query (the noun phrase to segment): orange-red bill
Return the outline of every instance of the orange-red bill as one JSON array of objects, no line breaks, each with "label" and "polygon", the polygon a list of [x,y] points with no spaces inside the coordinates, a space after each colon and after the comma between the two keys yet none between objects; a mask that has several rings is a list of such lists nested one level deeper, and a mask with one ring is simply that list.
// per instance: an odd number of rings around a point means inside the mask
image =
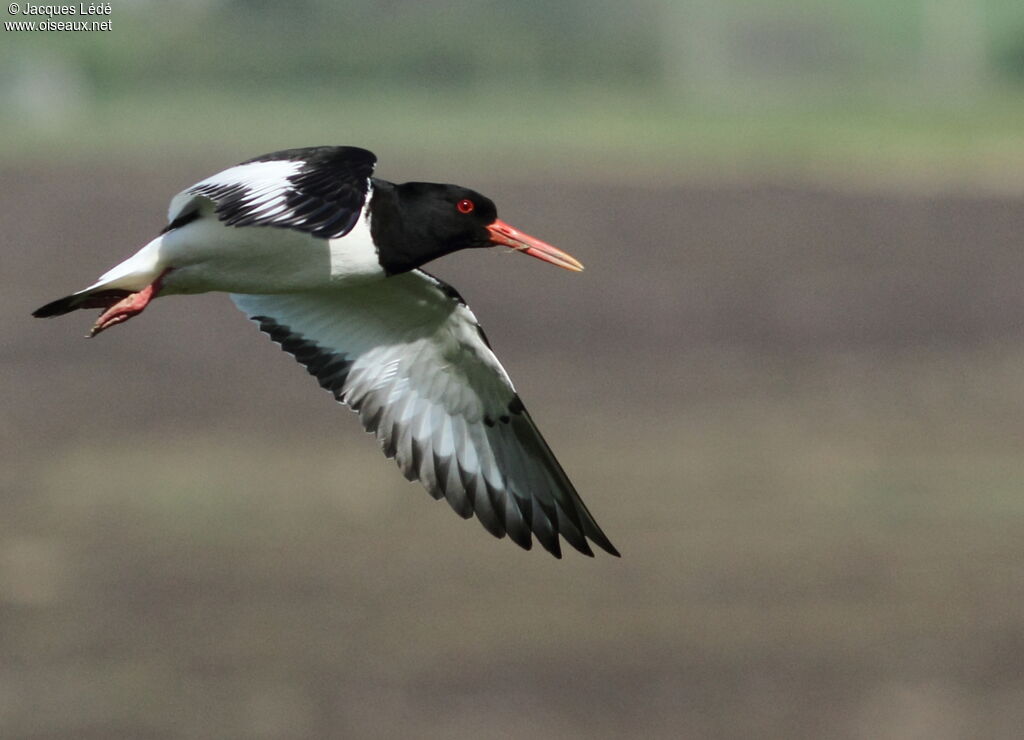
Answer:
[{"label": "orange-red bill", "polygon": [[511,247],[516,250],[563,268],[574,271],[581,271],[585,268],[579,261],[565,252],[549,244],[516,229],[502,220],[498,219],[488,227],[493,244]]}]

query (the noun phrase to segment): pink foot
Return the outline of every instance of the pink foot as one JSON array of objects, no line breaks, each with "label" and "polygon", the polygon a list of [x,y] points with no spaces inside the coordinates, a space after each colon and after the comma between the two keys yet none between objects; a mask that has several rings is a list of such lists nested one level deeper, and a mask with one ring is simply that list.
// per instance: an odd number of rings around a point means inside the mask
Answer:
[{"label": "pink foot", "polygon": [[142,312],[152,300],[158,295],[165,272],[152,283],[136,293],[130,294],[105,310],[99,317],[89,333],[89,337],[93,337],[112,326],[122,323]]}]

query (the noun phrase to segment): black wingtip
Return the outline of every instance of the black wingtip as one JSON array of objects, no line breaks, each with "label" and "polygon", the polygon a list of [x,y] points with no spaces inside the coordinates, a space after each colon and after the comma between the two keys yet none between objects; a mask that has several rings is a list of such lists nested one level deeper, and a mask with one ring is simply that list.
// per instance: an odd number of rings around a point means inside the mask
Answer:
[{"label": "black wingtip", "polygon": [[558,559],[562,558],[561,544],[557,533],[554,533],[554,536],[549,538],[542,538],[539,533],[535,533],[543,548],[553,556]]},{"label": "black wingtip", "polygon": [[610,541],[591,519],[587,526],[585,527],[587,539],[595,544],[607,553],[616,557],[621,557],[620,553]]}]

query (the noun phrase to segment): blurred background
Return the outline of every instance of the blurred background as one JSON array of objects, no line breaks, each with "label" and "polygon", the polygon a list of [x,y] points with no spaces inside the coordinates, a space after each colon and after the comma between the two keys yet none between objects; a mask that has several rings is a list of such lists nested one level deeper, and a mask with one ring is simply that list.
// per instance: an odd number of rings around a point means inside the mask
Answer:
[{"label": "blurred background", "polygon": [[[1024,724],[1024,253],[1024,5],[1014,0],[956,0],[523,2],[112,1],[109,32],[0,31],[0,378],[0,736],[7,738],[647,737],[684,738],[1013,738]],[[88,283],[160,230],[170,196],[206,175],[269,150],[319,144],[356,144],[377,152],[381,178],[463,183],[495,198],[504,219],[578,256],[589,268],[578,276],[495,251],[456,254],[432,266],[470,301],[540,426],[623,559],[524,552],[456,516],[403,478],[356,422],[220,295],[167,298],[127,325],[86,342],[91,314],[40,322],[29,311]]]}]

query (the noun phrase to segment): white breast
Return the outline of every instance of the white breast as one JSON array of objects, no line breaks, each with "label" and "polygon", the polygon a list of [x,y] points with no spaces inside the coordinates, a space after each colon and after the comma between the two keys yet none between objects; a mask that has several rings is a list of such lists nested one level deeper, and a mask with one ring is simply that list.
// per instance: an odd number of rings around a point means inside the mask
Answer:
[{"label": "white breast", "polygon": [[329,240],[330,266],[330,275],[332,283],[357,282],[384,277],[384,272],[380,264],[378,251],[373,241],[371,231],[371,219],[368,205],[372,194],[372,187],[367,193],[366,202],[355,225],[349,233],[342,237]]}]

